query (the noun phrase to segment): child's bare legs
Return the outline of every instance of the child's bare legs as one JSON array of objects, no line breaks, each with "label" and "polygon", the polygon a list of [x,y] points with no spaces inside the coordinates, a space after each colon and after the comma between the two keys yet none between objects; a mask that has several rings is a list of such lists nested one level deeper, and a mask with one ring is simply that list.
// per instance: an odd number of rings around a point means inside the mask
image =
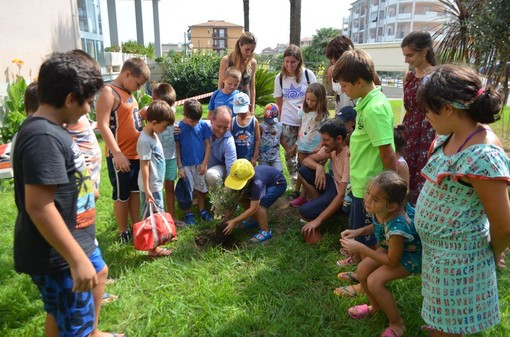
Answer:
[{"label": "child's bare legs", "polygon": [[172,216],[175,220],[175,206],[174,185],[174,181],[170,180],[165,180],[164,183],[165,193],[167,208],[168,211]]},{"label": "child's bare legs", "polygon": [[[139,221],[140,221],[140,199],[139,192],[131,192],[129,202],[129,213],[131,221],[131,224],[133,224]],[[127,228],[127,224],[126,222],[126,226]]]},{"label": "child's bare legs", "polygon": [[139,209],[140,205],[139,194],[138,192],[132,192],[129,199],[125,201],[114,201],[114,214],[117,222],[119,234],[123,233],[127,230],[128,226],[128,216],[131,220],[132,225],[133,224],[139,221]]},{"label": "child's bare legs", "polygon": [[108,266],[105,266],[101,271],[97,273],[98,280],[98,284],[92,289],[94,300],[95,315],[94,322],[94,330],[91,336],[95,336],[99,333],[98,326],[99,316],[101,308],[103,296],[105,288],[105,284],[108,274]]},{"label": "child's bare legs", "polygon": [[264,207],[259,205],[256,212],[253,216],[256,221],[258,222],[259,226],[260,229],[267,232],[268,230],[269,232],[269,226],[267,218],[267,214],[265,209]]},{"label": "child's bare legs", "polygon": [[55,317],[51,314],[50,313],[46,313],[45,326],[45,336],[48,337],[59,337],[59,333]]},{"label": "child's bare legs", "polygon": [[[105,284],[107,279],[108,273],[108,266],[105,266],[101,271],[97,273],[98,279],[98,284],[94,287],[92,291],[94,299],[95,314],[94,325],[94,330],[90,337],[103,337],[112,336],[112,333],[108,332],[103,332],[98,329],[98,325],[100,312],[102,304],[103,296],[105,288]],[[115,334],[120,337],[124,336],[123,334],[119,334]]]},{"label": "child's bare legs", "polygon": [[[371,258],[367,257],[358,265],[357,274],[358,278],[363,289],[367,295],[371,304],[370,309],[371,313],[376,313],[380,308],[386,315],[389,322],[389,326],[397,331],[405,330],[405,325],[401,317],[396,303],[390,291],[386,288],[386,284],[391,281],[409,276],[411,274],[400,264],[396,267],[391,267],[384,265],[376,261]],[[377,249],[386,251],[384,248]]]},{"label": "child's bare legs", "polygon": [[205,208],[206,198],[205,200],[206,193],[195,190],[197,198],[197,200],[199,208],[200,211],[205,210]]},{"label": "child's bare legs", "polygon": [[125,201],[114,201],[114,214],[117,222],[119,234],[120,234],[124,233],[127,229],[128,218],[129,210],[129,200]]}]

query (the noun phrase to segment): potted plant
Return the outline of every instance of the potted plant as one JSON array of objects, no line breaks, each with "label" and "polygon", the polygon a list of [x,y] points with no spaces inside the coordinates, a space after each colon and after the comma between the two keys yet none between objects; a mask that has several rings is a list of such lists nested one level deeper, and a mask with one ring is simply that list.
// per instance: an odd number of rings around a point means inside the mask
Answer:
[{"label": "potted plant", "polygon": [[120,72],[121,67],[123,63],[123,61],[121,47],[115,45],[110,47],[105,48],[104,56],[105,64],[108,73],[109,72]]}]

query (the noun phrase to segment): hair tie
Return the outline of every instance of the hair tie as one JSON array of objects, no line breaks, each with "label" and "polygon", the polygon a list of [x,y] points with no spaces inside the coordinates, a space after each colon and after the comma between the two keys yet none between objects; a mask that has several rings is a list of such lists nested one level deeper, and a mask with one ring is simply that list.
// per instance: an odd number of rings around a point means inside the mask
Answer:
[{"label": "hair tie", "polygon": [[485,93],[485,89],[484,88],[480,88],[477,92],[476,97],[478,97],[484,94]]}]

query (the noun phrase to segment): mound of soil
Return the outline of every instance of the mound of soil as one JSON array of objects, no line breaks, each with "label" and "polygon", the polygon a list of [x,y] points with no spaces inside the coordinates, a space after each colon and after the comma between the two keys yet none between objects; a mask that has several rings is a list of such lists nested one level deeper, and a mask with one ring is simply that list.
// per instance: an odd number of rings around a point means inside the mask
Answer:
[{"label": "mound of soil", "polygon": [[231,235],[227,235],[222,231],[226,228],[226,224],[220,223],[215,226],[215,228],[207,229],[202,233],[195,238],[195,242],[198,247],[216,246],[220,246],[226,249],[231,249],[240,243]]}]

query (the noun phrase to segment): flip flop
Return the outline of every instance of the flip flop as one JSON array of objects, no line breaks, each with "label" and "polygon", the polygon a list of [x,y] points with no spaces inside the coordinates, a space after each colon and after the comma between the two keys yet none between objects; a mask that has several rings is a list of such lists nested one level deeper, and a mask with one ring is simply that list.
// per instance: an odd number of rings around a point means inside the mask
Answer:
[{"label": "flip flop", "polygon": [[363,304],[361,305],[354,306],[348,309],[348,312],[351,318],[356,319],[363,319],[373,314],[370,311],[369,307],[367,304]]},{"label": "flip flop", "polygon": [[118,296],[105,292],[103,295],[102,299],[102,303],[103,305],[112,303],[118,299]]},{"label": "flip flop", "polygon": [[357,278],[353,276],[355,274],[352,272],[340,272],[337,276],[338,279],[343,280],[349,281],[355,283],[359,283],[359,281]]},{"label": "flip flop", "polygon": [[148,257],[155,258],[162,257],[166,257],[170,256],[173,252],[173,250],[166,248],[162,248],[158,251],[156,248],[157,253],[155,254],[149,254]]},{"label": "flip flop", "polygon": [[337,296],[341,297],[343,296],[347,296],[353,298],[357,296],[358,294],[355,287],[351,285],[352,286],[346,286],[337,288],[332,292]]},{"label": "flip flop", "polygon": [[342,267],[346,266],[350,266],[357,265],[359,261],[356,261],[350,256],[345,259],[338,260],[336,263],[338,266]]},{"label": "flip flop", "polygon": [[105,282],[105,285],[111,285],[115,283],[117,281],[113,278],[110,278],[108,277]]},{"label": "flip flop", "polygon": [[383,332],[380,337],[402,337],[406,329],[405,328],[400,328],[400,331],[393,329],[395,328],[387,327]]},{"label": "flip flop", "polygon": [[341,254],[347,257],[351,257],[353,255],[344,247],[343,247],[339,249],[340,254]]}]

